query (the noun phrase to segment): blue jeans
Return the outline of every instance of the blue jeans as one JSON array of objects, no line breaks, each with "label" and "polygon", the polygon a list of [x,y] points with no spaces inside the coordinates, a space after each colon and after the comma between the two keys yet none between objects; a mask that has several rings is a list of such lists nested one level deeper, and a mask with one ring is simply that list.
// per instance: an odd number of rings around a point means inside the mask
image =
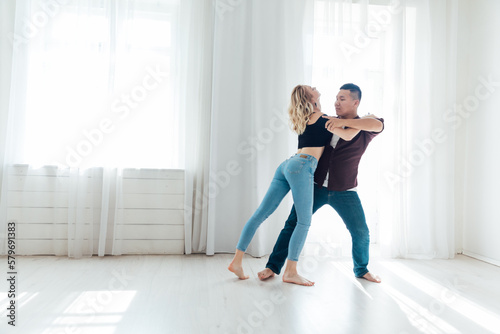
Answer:
[{"label": "blue jeans", "polygon": [[294,227],[287,239],[286,246],[287,252],[284,256],[293,261],[298,261],[299,256],[305,242],[312,218],[313,202],[314,174],[317,164],[317,159],[311,155],[303,154],[296,154],[282,163],[277,169],[270,186],[261,204],[243,228],[237,247],[237,249],[245,252],[257,229],[277,208],[287,193],[291,190],[296,210]]},{"label": "blue jeans", "polygon": [[[370,240],[368,227],[366,223],[364,212],[357,192],[353,191],[330,191],[324,187],[314,186],[314,196],[313,213],[324,205],[328,204],[335,209],[344,222],[351,235],[352,241],[352,254],[354,265],[354,273],[356,277],[361,277],[368,272],[367,266],[369,259],[369,246]],[[288,252],[288,244],[291,236],[296,228],[297,216],[295,207],[293,207],[284,228],[282,230],[266,265],[267,268],[271,269],[274,273],[279,274]]]}]

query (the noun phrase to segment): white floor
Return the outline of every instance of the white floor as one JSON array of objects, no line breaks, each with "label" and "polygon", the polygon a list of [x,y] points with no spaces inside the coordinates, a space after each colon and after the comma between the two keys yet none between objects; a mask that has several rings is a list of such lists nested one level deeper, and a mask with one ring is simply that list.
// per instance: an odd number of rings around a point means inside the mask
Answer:
[{"label": "white floor", "polygon": [[[233,255],[220,254],[210,257],[202,255],[96,257],[77,260],[60,257],[18,257],[16,329],[7,325],[6,309],[9,302],[6,292],[7,282],[2,279],[0,299],[1,318],[0,333],[106,333],[229,333],[375,333],[380,334],[439,333],[500,333],[500,268],[461,255],[452,260],[400,260],[372,259],[370,269],[384,279],[381,285],[353,278],[351,259],[307,256],[301,258],[302,272],[317,284],[313,287],[300,287],[283,283],[280,276],[261,283],[255,276],[264,266],[268,258],[245,258],[246,272],[252,276],[249,280],[240,281],[225,269]],[[7,275],[7,258],[1,257],[0,264]]]}]

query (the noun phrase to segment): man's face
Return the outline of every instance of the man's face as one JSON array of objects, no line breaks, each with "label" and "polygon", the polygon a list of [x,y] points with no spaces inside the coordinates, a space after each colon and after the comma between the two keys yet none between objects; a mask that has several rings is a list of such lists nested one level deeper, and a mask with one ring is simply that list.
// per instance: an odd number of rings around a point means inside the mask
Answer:
[{"label": "man's face", "polygon": [[359,100],[355,100],[353,99],[349,90],[340,90],[338,94],[336,99],[335,106],[336,114],[341,117],[344,116],[351,115],[356,112],[356,108],[359,103]]}]

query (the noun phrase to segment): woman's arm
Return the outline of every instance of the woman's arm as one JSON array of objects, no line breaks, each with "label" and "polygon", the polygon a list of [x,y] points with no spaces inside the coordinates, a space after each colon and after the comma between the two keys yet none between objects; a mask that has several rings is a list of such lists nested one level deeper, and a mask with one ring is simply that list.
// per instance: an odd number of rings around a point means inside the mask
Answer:
[{"label": "woman's arm", "polygon": [[330,131],[329,129],[329,131],[343,139],[345,141],[349,141],[353,139],[361,130],[357,129],[349,128],[345,129],[343,128],[337,127]]},{"label": "woman's arm", "polygon": [[326,123],[326,128],[331,132],[332,128],[343,127],[347,127],[365,131],[374,132],[379,132],[383,130],[383,123],[374,117],[375,116],[369,115],[371,116],[364,116],[363,118],[353,119],[340,119],[335,117],[323,116],[324,118],[328,118],[328,121]]}]

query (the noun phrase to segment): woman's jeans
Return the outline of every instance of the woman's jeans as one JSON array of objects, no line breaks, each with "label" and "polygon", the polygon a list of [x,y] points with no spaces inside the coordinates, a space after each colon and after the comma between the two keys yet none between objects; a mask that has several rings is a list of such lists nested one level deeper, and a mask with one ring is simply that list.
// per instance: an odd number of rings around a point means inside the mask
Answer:
[{"label": "woman's jeans", "polygon": [[277,169],[270,186],[261,204],[249,220],[244,227],[237,246],[238,250],[245,252],[257,229],[276,209],[284,197],[291,189],[297,217],[297,223],[289,240],[288,249],[288,260],[297,261],[304,245],[311,222],[313,205],[314,174],[317,164],[317,159],[311,155],[305,154],[296,154],[282,163]]}]

